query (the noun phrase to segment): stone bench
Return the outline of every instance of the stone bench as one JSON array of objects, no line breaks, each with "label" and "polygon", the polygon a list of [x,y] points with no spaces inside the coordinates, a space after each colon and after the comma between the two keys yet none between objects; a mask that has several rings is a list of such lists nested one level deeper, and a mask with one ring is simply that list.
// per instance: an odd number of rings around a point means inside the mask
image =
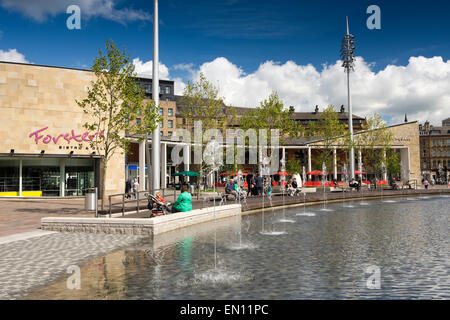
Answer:
[{"label": "stone bench", "polygon": [[188,212],[182,212],[150,218],[87,218],[65,217],[46,217],[41,219],[41,229],[50,231],[69,232],[102,233],[113,234],[145,235],[152,236],[185,227],[197,224],[211,221],[215,219],[220,219],[241,214],[241,204],[232,204],[226,205],[199,209]]}]

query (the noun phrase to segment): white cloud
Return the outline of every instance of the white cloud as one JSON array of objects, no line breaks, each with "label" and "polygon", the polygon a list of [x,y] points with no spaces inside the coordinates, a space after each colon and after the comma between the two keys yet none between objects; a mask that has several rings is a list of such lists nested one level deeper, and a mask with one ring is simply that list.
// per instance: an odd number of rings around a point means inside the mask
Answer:
[{"label": "white cloud", "polygon": [[[376,112],[396,123],[403,122],[405,112],[410,121],[417,120],[421,122],[428,120],[439,126],[441,120],[450,117],[450,61],[445,61],[440,57],[427,58],[423,57],[411,57],[407,66],[388,65],[385,69],[376,72],[372,71],[373,65],[358,57],[355,66],[355,72],[351,74],[351,82],[353,107],[354,113],[363,116],[369,116]],[[339,60],[333,65],[324,65],[320,71],[311,65],[299,65],[291,61],[282,64],[271,61],[263,62],[254,73],[248,74],[225,58],[221,57],[209,62],[203,63],[199,68],[192,72],[192,78],[197,80],[200,70],[214,84],[218,86],[227,103],[232,105],[239,106],[255,107],[273,91],[277,91],[284,102],[286,106],[295,105],[297,111],[312,111],[315,105],[322,107],[332,104],[338,107],[343,104],[347,106],[346,76]]]},{"label": "white cloud", "polygon": [[117,0],[38,0],[0,0],[0,5],[5,9],[22,13],[24,16],[29,17],[39,22],[42,22],[47,20],[49,16],[55,16],[59,14],[66,13],[66,10],[69,5],[76,5],[80,6],[82,19],[84,17],[88,18],[97,16],[124,24],[130,21],[142,21],[151,20],[152,18],[150,14],[142,10],[137,10],[129,8],[116,9]]},{"label": "white cloud", "polygon": [[27,63],[29,62],[26,60],[24,55],[20,53],[15,49],[10,49],[7,51],[0,50],[0,61],[12,62]]},{"label": "white cloud", "polygon": [[[140,76],[147,77],[152,77],[153,64],[152,60],[145,62],[141,61],[140,58],[136,58],[132,60],[134,65],[136,73]],[[159,65],[159,75],[160,79],[169,79],[169,71],[168,67],[160,62]]]}]

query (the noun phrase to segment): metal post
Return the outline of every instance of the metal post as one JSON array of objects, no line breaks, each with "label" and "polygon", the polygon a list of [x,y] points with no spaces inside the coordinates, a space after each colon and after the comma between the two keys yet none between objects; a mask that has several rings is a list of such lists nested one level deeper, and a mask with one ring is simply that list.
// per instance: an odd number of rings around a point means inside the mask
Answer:
[{"label": "metal post", "polygon": [[[154,0],[153,31],[153,70],[152,84],[153,88],[152,93],[155,104],[159,109],[159,29],[158,4],[158,0]],[[154,130],[152,138],[152,189],[156,190],[160,188],[160,129],[158,123],[158,127]]]},{"label": "metal post", "polygon": [[139,215],[139,201],[140,195],[138,190],[137,195],[137,212]]},{"label": "metal post", "polygon": [[98,188],[96,187],[94,188],[95,192],[95,217],[98,218]]},{"label": "metal post", "polygon": [[122,194],[122,216],[124,216],[124,212],[125,198],[125,194]]},{"label": "metal post", "polygon": [[354,140],[353,131],[352,110],[351,98],[350,87],[350,70],[348,70],[347,73],[347,78],[348,98],[348,109],[349,107],[348,115],[348,119],[350,135],[352,146],[351,144],[350,153],[350,166],[351,178],[354,179],[355,177],[355,156],[353,144]]}]

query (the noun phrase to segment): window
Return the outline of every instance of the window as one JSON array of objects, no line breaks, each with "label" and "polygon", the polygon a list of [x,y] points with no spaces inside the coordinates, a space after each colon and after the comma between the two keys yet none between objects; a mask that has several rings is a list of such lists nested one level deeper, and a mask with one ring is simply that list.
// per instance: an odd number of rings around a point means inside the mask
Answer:
[{"label": "window", "polygon": [[159,115],[162,116],[163,116],[163,108],[160,108],[159,111]]},{"label": "window", "polygon": [[425,148],[423,151],[423,157],[426,157],[427,155],[427,151]]},{"label": "window", "polygon": [[160,136],[163,136],[163,132],[161,130],[160,132]]},{"label": "window", "polygon": [[165,100],[167,101],[171,101],[170,98],[166,98]]},{"label": "window", "polygon": [[436,157],[436,150],[433,149],[431,152],[431,156],[434,157]]},{"label": "window", "polygon": [[434,168],[438,167],[436,165],[436,160],[433,160],[433,168]]},{"label": "window", "polygon": [[168,120],[168,128],[173,128],[173,120]]},{"label": "window", "polygon": [[152,93],[152,85],[150,84],[144,84],[143,88],[144,88],[145,93]]},{"label": "window", "polygon": [[162,88],[163,87],[159,86],[159,93],[162,94]]},{"label": "window", "polygon": [[169,131],[168,134],[169,137],[173,136],[172,135],[172,131]]},{"label": "window", "polygon": [[427,161],[424,161],[423,164],[423,168],[426,169],[427,169]]},{"label": "window", "polygon": [[171,92],[171,88],[169,87],[165,87],[165,92],[166,94],[170,94]]},{"label": "window", "polygon": [[162,119],[160,122],[160,128],[163,128],[164,126],[164,122]]},{"label": "window", "polygon": [[168,110],[168,116],[173,116],[173,110],[174,109],[170,108]]}]

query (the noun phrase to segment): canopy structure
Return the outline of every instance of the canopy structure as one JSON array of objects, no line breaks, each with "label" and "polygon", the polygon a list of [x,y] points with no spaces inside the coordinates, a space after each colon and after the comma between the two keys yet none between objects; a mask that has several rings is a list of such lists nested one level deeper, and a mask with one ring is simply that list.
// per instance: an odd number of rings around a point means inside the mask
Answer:
[{"label": "canopy structure", "polygon": [[355,174],[358,175],[363,174],[367,174],[367,172],[357,171],[355,171]]},{"label": "canopy structure", "polygon": [[190,177],[199,176],[199,173],[198,173],[191,171],[181,171],[183,172],[178,172],[171,175],[174,176],[188,176]]},{"label": "canopy structure", "polygon": [[322,171],[318,170],[313,170],[315,171],[308,172],[307,175],[324,175],[327,174]]},{"label": "canopy structure", "polygon": [[288,173],[285,171],[279,171],[281,172],[277,172],[276,175],[285,176],[290,175],[290,173]]},{"label": "canopy structure", "polygon": [[[224,172],[219,175],[221,176],[236,176],[240,174],[237,172]],[[241,175],[244,176],[248,175],[248,173],[242,172]]]}]

